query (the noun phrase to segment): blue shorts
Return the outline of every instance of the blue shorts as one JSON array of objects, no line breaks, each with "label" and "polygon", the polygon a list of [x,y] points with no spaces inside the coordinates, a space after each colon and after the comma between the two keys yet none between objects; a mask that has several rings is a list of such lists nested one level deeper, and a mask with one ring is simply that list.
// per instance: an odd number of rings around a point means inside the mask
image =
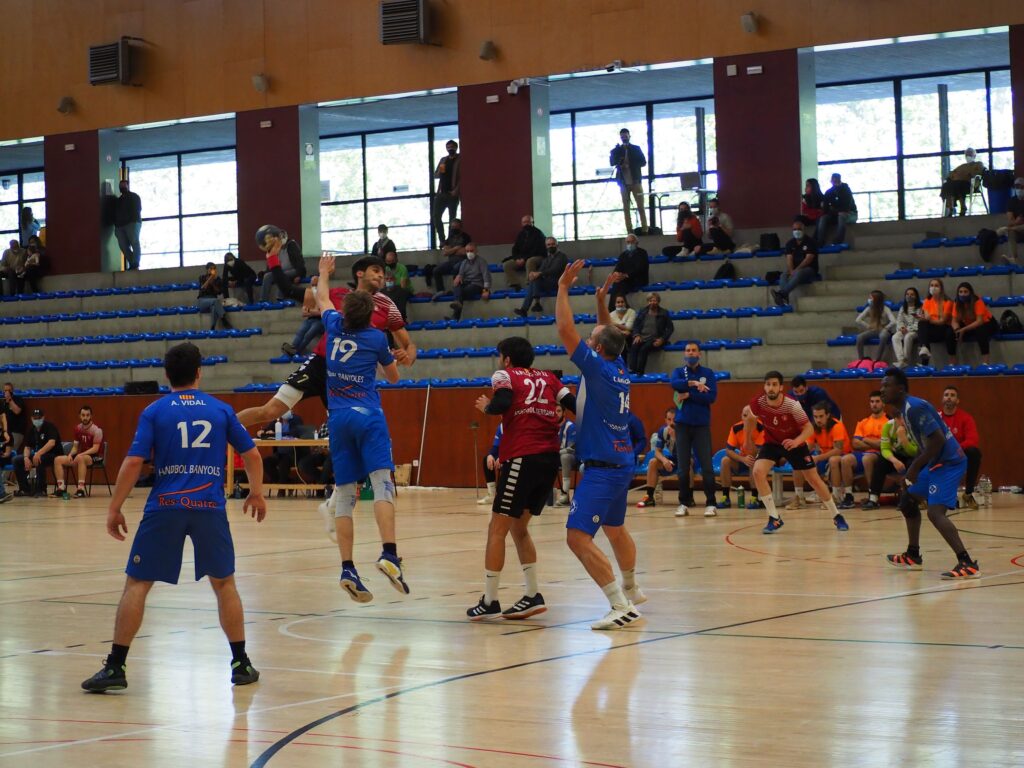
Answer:
[{"label": "blue shorts", "polygon": [[135,536],[126,569],[127,575],[140,581],[159,581],[176,584],[181,570],[185,537],[191,538],[194,551],[195,580],[200,580],[204,575],[224,579],[235,572],[233,543],[225,509],[174,509],[174,510],[145,512]]},{"label": "blue shorts", "polygon": [[826,476],[829,471],[829,460],[827,459],[825,460],[817,460],[816,465],[819,475]]},{"label": "blue shorts", "polygon": [[733,476],[748,476],[750,473],[750,468],[744,463],[736,461],[725,455],[722,460],[722,467],[726,464],[724,463],[729,461]]},{"label": "blue shorts", "polygon": [[[675,456],[666,456],[669,460],[673,462],[673,471],[665,470],[663,466],[658,461],[658,477],[671,477],[677,475],[674,466],[675,460]],[[656,462],[656,456],[654,451],[650,451],[643,462],[642,467],[645,472],[652,462]]]},{"label": "blue shorts", "polygon": [[329,445],[336,485],[343,485],[363,480],[373,471],[381,469],[394,470],[392,458],[392,446],[383,410],[363,408],[341,408],[330,411],[328,422],[329,428]]},{"label": "blue shorts", "polygon": [[856,460],[854,472],[855,475],[865,475],[864,462],[864,455],[873,455],[878,456],[879,454],[873,451],[854,451],[853,454]]},{"label": "blue shorts", "polygon": [[584,471],[572,500],[566,527],[583,531],[594,537],[602,525],[619,526],[624,525],[628,490],[634,475],[633,466],[616,467],[590,467],[584,461]]},{"label": "blue shorts", "polygon": [[917,497],[926,499],[929,505],[940,505],[950,509],[956,508],[958,486],[966,471],[966,458],[962,457],[955,461],[922,469],[916,480],[908,489],[910,494]]}]

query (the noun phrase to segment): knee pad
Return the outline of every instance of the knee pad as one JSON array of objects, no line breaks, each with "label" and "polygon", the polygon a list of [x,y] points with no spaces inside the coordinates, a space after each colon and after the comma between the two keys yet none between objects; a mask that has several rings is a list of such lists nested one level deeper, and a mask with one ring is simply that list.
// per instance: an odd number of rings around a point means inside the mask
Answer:
[{"label": "knee pad", "polygon": [[374,495],[374,501],[388,502],[392,504],[395,496],[395,487],[391,477],[391,470],[387,469],[379,469],[371,472],[369,476]]},{"label": "knee pad", "polygon": [[353,517],[353,512],[357,501],[356,486],[353,482],[342,486],[336,486],[333,495],[335,517]]},{"label": "knee pad", "polygon": [[899,508],[904,517],[910,519],[920,516],[920,508],[917,500],[908,492],[904,492],[901,497]]}]

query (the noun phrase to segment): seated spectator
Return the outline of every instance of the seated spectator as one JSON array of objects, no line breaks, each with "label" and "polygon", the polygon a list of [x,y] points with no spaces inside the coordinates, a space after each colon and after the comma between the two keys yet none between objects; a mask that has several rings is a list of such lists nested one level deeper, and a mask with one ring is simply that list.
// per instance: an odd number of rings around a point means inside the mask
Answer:
[{"label": "seated spectator", "polygon": [[467,231],[462,229],[462,221],[458,218],[451,219],[448,237],[442,243],[441,250],[443,261],[433,269],[431,276],[435,287],[434,301],[439,300],[445,291],[444,280],[444,275],[454,275],[458,272],[461,262],[465,260],[467,246],[473,240]]},{"label": "seated spectator", "polygon": [[388,236],[388,227],[384,224],[380,224],[377,229],[378,233],[378,240],[375,241],[371,249],[371,256],[384,260],[387,253],[392,252],[397,253],[397,249],[394,243]]},{"label": "seated spectator", "polygon": [[546,248],[546,254],[542,261],[536,264],[536,269],[529,271],[527,275],[528,281],[526,293],[521,307],[514,312],[521,317],[526,317],[528,306],[533,312],[542,313],[543,309],[540,299],[544,296],[554,295],[557,291],[558,280],[564,271],[568,263],[568,257],[558,249],[558,241],[553,237],[548,237],[545,242]]},{"label": "seated spectator", "polygon": [[799,286],[814,281],[819,274],[818,255],[818,246],[814,239],[805,233],[806,222],[800,217],[796,217],[792,225],[792,238],[785,244],[786,273],[778,289],[772,289],[771,294],[776,304],[782,306],[788,305],[791,292]]},{"label": "seated spectator", "polygon": [[407,267],[399,262],[396,251],[389,250],[384,253],[385,275],[385,282],[382,292],[390,298],[396,304],[403,319],[407,319],[407,307],[409,300],[413,295],[412,286]]},{"label": "seated spectator", "polygon": [[290,356],[305,355],[317,339],[324,333],[324,329],[319,308],[314,293],[318,280],[318,276],[314,276],[311,281],[311,285],[305,290],[302,303],[301,312],[303,319],[292,341],[283,343],[281,349],[285,354]]},{"label": "seated spectator", "polygon": [[522,290],[523,278],[536,270],[538,265],[546,255],[545,235],[539,228],[535,227],[532,215],[527,214],[522,217],[521,221],[522,227],[512,247],[511,254],[502,261],[507,286],[514,290]]},{"label": "seated spectator", "polygon": [[1017,250],[1019,242],[1024,238],[1024,177],[1017,177],[1011,191],[1012,195],[1008,203],[1006,214],[1007,218],[1007,224],[996,231],[1000,235],[1005,235],[1008,239],[1007,252],[1003,254],[1003,258],[1007,263],[1017,263]]},{"label": "seated spectator", "polygon": [[610,313],[612,324],[626,336],[629,343],[633,325],[636,319],[636,312],[628,306],[623,296],[617,296],[615,300],[615,305]]},{"label": "seated spectator", "polygon": [[478,505],[489,505],[493,503],[496,492],[496,480],[499,467],[499,455],[500,443],[503,436],[503,424],[499,423],[493,438],[491,447],[483,460],[483,469],[487,490],[486,494],[476,501]]},{"label": "seated spectator", "polygon": [[816,224],[824,213],[824,197],[817,178],[808,178],[805,183],[805,188],[804,193],[801,198],[801,216],[810,224]]},{"label": "seated spectator", "polygon": [[[748,453],[746,449],[747,441],[747,430],[743,421],[739,421],[730,428],[725,449],[727,454],[722,458],[720,475],[723,499],[717,507],[727,509],[731,507],[730,493],[734,476],[740,475],[749,477],[756,457],[756,450],[764,444],[764,428],[760,421],[756,423],[755,434],[750,442],[755,448],[755,453]],[[749,483],[751,496],[746,505],[747,509],[761,509],[756,486],[751,479]]]},{"label": "seated spectator", "polygon": [[[307,453],[309,449],[292,447],[275,447],[269,455],[263,456],[264,474],[265,483],[282,484],[288,484],[292,483],[290,471]],[[268,440],[275,439],[276,434],[275,425],[280,422],[282,440],[298,435],[299,429],[303,424],[301,417],[289,410],[284,413],[279,419],[269,423],[261,430],[257,432],[257,438]],[[278,489],[278,496],[285,496],[284,489]]]},{"label": "seated spectator", "polygon": [[947,350],[953,362],[957,362],[958,343],[977,341],[981,354],[983,364],[990,364],[990,340],[999,330],[999,326],[983,299],[976,295],[970,282],[961,282],[957,288],[957,296],[950,322],[949,331],[947,338]]},{"label": "seated spectator", "polygon": [[861,474],[870,482],[874,468],[880,454],[882,430],[888,420],[885,414],[880,391],[876,390],[869,393],[869,415],[858,422],[855,428],[852,442],[853,452],[843,456],[844,484],[841,490],[842,500],[839,506],[843,509],[851,509],[854,505],[852,490],[853,479]]},{"label": "seated spectator", "polygon": [[654,507],[658,503],[656,496],[660,498],[661,492],[662,478],[672,476],[675,472],[675,418],[676,408],[666,410],[664,424],[650,436],[650,451],[647,456],[648,463],[644,498],[636,504],[638,508]]},{"label": "seated spectator", "polygon": [[8,283],[4,294],[9,296],[20,295],[23,290],[23,279],[25,263],[28,254],[26,250],[22,247],[17,239],[10,239],[9,248],[5,250],[0,258],[0,276]]},{"label": "seated spectator", "polygon": [[7,468],[9,466],[13,467],[15,455],[12,438],[7,426],[7,422],[6,413],[0,409],[0,503],[4,503],[11,500],[14,496],[6,492],[6,485],[9,472]]},{"label": "seated spectator", "polygon": [[[32,411],[31,424],[22,449],[22,460],[14,462],[19,489],[16,495],[24,497],[31,496],[38,498],[46,498],[46,469],[52,467],[56,457],[63,454],[63,446],[57,427],[51,422],[45,420],[43,410],[38,408]],[[30,477],[34,473],[34,482]]]},{"label": "seated spectator", "polygon": [[475,243],[470,242],[465,249],[465,258],[460,262],[457,273],[453,281],[452,292],[455,300],[450,304],[453,314],[447,319],[460,320],[462,315],[464,302],[470,300],[482,299],[487,302],[490,297],[490,286],[491,282],[489,266],[485,258],[479,255]]},{"label": "seated spectator", "polygon": [[216,264],[212,262],[208,262],[204,273],[199,276],[199,281],[200,286],[197,299],[197,303],[200,313],[210,312],[211,316],[211,330],[215,330],[219,321],[226,330],[233,327],[227,318],[221,296],[223,288],[221,279],[218,275]]},{"label": "seated spectator", "polygon": [[731,217],[720,209],[719,200],[716,196],[708,201],[707,222],[708,226],[707,234],[711,241],[711,245],[704,243],[699,244],[693,251],[696,256],[702,253],[721,254],[731,254],[735,249],[735,243],[732,237],[734,229]]},{"label": "seated spectator", "polygon": [[638,290],[647,285],[649,278],[649,262],[647,250],[639,247],[637,236],[630,233],[626,238],[626,248],[619,257],[613,271],[616,273],[616,279],[609,292],[609,308],[614,307],[616,298]]},{"label": "seated spectator", "polygon": [[954,216],[956,204],[959,203],[960,215],[964,216],[966,212],[966,196],[970,193],[974,178],[983,174],[986,169],[985,165],[976,159],[975,149],[968,147],[965,152],[965,162],[953,169],[941,187],[940,196],[944,203],[943,216]]},{"label": "seated spectator", "polygon": [[679,204],[677,213],[676,240],[683,245],[675,246],[667,246],[663,248],[662,254],[671,258],[677,256],[686,257],[690,255],[691,251],[702,245],[703,231],[699,217],[693,213],[688,202],[683,201]]},{"label": "seated spectator", "polygon": [[55,456],[53,465],[56,487],[52,496],[66,499],[70,498],[65,483],[65,472],[68,467],[73,467],[77,482],[77,489],[73,498],[83,498],[87,495],[85,489],[90,466],[98,459],[102,458],[104,443],[104,432],[93,420],[92,408],[88,405],[82,405],[79,415],[80,423],[75,426],[73,443],[69,454]]},{"label": "seated spectator", "polygon": [[878,340],[878,345],[873,359],[875,363],[881,360],[888,346],[895,328],[896,320],[886,303],[884,294],[880,291],[876,290],[870,293],[868,305],[859,313],[856,319],[857,326],[863,329],[856,337],[857,357],[859,361],[865,359],[865,344],[871,340]]},{"label": "seated spectator", "polygon": [[23,399],[15,393],[13,384],[6,381],[3,385],[3,401],[0,401],[0,411],[6,419],[6,429],[10,436],[10,443],[14,452],[19,452],[27,430],[26,426],[28,413]]},{"label": "seated spectator", "polygon": [[288,236],[287,232],[273,225],[263,225],[257,230],[256,237],[257,246],[266,254],[266,264],[267,270],[264,274],[261,289],[261,301],[268,301],[273,287],[277,286],[281,300],[288,299],[301,301],[304,290],[299,284],[306,275],[306,269],[300,245]]},{"label": "seated spectator", "polygon": [[26,256],[22,273],[22,291],[26,283],[29,287],[31,293],[36,294],[40,293],[39,282],[46,268],[46,252],[37,235],[32,235],[28,240],[26,248]]},{"label": "seated spectator", "polygon": [[950,344],[951,328],[951,322],[953,311],[953,303],[945,294],[943,280],[934,277],[929,283],[929,296],[922,305],[922,315],[919,321],[918,328],[919,338],[921,345],[919,352],[921,364],[927,366],[931,359],[931,344],[939,342],[946,342],[948,348]]},{"label": "seated spectator", "polygon": [[833,243],[840,244],[845,242],[846,226],[855,223],[857,219],[857,209],[852,192],[847,184],[842,181],[840,174],[834,173],[831,177],[831,187],[825,194],[823,200],[823,213],[817,222],[817,242],[823,246],[826,242],[826,237],[829,227],[834,225],[836,229]]},{"label": "seated spectator", "polygon": [[574,422],[568,418],[562,406],[558,405],[555,410],[560,421],[560,425],[558,434],[561,471],[561,477],[560,490],[556,497],[554,505],[560,507],[569,505],[569,494],[572,474],[579,466],[579,462],[576,458],[575,452],[576,442],[576,427]]},{"label": "seated spectator", "polygon": [[892,343],[895,355],[895,366],[901,368],[905,367],[909,361],[915,359],[915,354],[918,343],[918,335],[919,323],[923,315],[919,292],[913,287],[908,287],[905,292],[903,302],[896,316],[895,327],[892,338]]},{"label": "seated spectator", "polygon": [[979,435],[975,420],[971,415],[959,407],[959,389],[951,384],[944,389],[942,397],[941,417],[965,453],[967,460],[967,465],[964,483],[964,493],[963,502],[966,507],[973,510],[978,509],[978,503],[973,495],[978,479],[982,457],[979,445]]},{"label": "seated spectator", "polygon": [[243,290],[249,305],[254,304],[254,286],[257,280],[256,273],[249,264],[238,258],[231,252],[226,252],[224,258],[222,289],[222,298],[229,298],[229,289],[238,290]]},{"label": "seated spectator", "polygon": [[650,293],[647,299],[647,306],[638,313],[632,331],[633,335],[628,354],[628,364],[630,372],[640,375],[644,375],[648,357],[652,350],[662,349],[670,340],[675,328],[667,310],[661,309],[659,293]]},{"label": "seated spectator", "polygon": [[802,375],[797,375],[792,378],[789,396],[798,401],[805,412],[809,420],[813,421],[813,407],[818,403],[823,402],[828,405],[829,414],[838,420],[842,418],[840,407],[830,396],[824,388],[816,385],[808,385],[806,377]]},{"label": "seated spectator", "polygon": [[[817,473],[826,478],[834,494],[840,489],[851,486],[853,481],[852,468],[845,465],[843,459],[851,451],[848,433],[842,421],[833,417],[826,402],[818,402],[812,408],[812,422],[814,430],[807,441],[808,448],[813,452],[816,466]],[[794,469],[793,478],[795,496],[786,509],[797,509],[803,506],[805,471]],[[844,497],[840,494],[837,500],[837,506],[841,503]]]},{"label": "seated spectator", "polygon": [[918,447],[908,435],[903,419],[903,413],[896,411],[883,428],[880,446],[880,456],[874,467],[870,480],[868,498],[861,504],[861,509],[866,511],[879,509],[880,495],[885,488],[886,480],[892,474],[903,475],[918,453]]}]

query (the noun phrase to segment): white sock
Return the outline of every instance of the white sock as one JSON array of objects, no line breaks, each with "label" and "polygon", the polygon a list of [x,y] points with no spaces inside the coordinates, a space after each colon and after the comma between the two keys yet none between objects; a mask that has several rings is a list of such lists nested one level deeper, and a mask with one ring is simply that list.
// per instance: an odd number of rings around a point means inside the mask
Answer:
[{"label": "white sock", "polygon": [[536,563],[531,563],[522,565],[525,584],[525,595],[529,597],[534,597],[538,591],[538,586],[536,568]]},{"label": "white sock", "polygon": [[879,498],[879,496],[878,495],[873,493],[869,493],[868,498],[869,500],[874,502],[878,502]]},{"label": "white sock", "polygon": [[635,569],[622,570],[622,585],[624,590],[630,590],[634,589],[636,585],[635,576]]},{"label": "white sock", "polygon": [[570,489],[570,485],[571,479],[567,476],[563,476],[561,483],[562,492],[567,495],[568,495]]},{"label": "white sock", "polygon": [[500,571],[493,571],[485,570],[485,583],[484,602],[488,605],[494,602],[497,598],[500,582]]},{"label": "white sock", "polygon": [[804,498],[804,488],[800,487],[800,488],[795,489],[795,494],[797,498],[802,499]]},{"label": "white sock", "polygon": [[850,491],[850,487],[846,486],[842,486],[839,491],[841,496],[841,498],[846,496]]},{"label": "white sock", "polygon": [[496,482],[488,482],[487,485],[487,495],[493,498],[496,492]]},{"label": "white sock", "polygon": [[779,515],[776,508],[773,496],[770,493],[759,498],[764,504],[769,513],[770,517],[778,519]]},{"label": "white sock", "polygon": [[62,491],[65,487],[65,481],[61,480],[57,482],[57,489]]},{"label": "white sock", "polygon": [[830,498],[826,501],[826,507],[831,513],[834,517],[840,514],[838,509],[835,503],[834,499]]},{"label": "white sock", "polygon": [[629,605],[621,587],[616,580],[602,587],[602,589],[607,598],[612,609],[623,610]]}]

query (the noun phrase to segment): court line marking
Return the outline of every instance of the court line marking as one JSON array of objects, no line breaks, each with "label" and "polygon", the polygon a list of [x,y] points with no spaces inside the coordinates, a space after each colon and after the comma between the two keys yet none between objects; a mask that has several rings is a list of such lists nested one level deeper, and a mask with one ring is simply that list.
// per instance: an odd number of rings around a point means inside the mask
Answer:
[{"label": "court line marking", "polygon": [[1018,645],[990,645],[979,643],[932,642],[905,640],[887,640],[791,636],[782,636],[718,632],[705,632],[706,636],[758,639],[781,640],[834,643],[893,645],[963,648],[968,648],[992,650],[1024,650],[1024,646]]}]

